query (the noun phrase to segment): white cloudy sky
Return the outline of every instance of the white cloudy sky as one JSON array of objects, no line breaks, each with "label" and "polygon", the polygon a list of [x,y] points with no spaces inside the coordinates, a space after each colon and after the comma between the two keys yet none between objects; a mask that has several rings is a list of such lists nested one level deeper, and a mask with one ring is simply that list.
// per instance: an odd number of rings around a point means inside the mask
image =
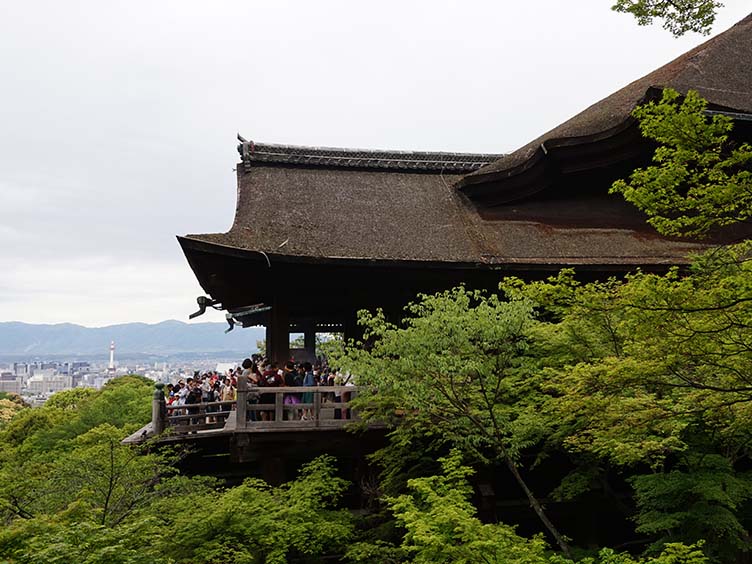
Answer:
[{"label": "white cloudy sky", "polygon": [[[236,132],[262,142],[372,148],[494,152],[511,151],[611,92],[705,40],[701,35],[676,39],[659,27],[639,28],[630,16],[611,13],[609,0],[390,1],[150,1],[5,0],[0,7],[0,321],[73,322],[94,326],[119,322],[185,319],[201,292],[174,238],[177,234],[224,231],[231,225],[235,201]],[[749,0],[727,0],[713,33],[721,32],[752,10]]]}]

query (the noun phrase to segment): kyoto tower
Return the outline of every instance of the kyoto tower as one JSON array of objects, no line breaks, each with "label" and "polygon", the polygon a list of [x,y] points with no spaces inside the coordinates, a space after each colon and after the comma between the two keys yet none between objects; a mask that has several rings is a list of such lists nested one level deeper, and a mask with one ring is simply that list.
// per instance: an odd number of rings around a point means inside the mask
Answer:
[{"label": "kyoto tower", "polygon": [[111,341],[110,348],[109,347],[110,353],[109,364],[107,369],[108,373],[114,373],[115,371],[114,355],[115,349],[115,345],[114,341]]}]

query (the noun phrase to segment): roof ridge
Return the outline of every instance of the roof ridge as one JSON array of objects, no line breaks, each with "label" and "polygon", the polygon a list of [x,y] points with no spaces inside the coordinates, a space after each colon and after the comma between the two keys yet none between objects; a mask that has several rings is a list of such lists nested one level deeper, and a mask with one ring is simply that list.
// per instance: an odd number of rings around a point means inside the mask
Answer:
[{"label": "roof ridge", "polygon": [[399,170],[442,172],[471,172],[501,157],[501,154],[444,152],[434,151],[411,151],[302,146],[261,143],[257,143],[238,136],[241,141],[238,150],[247,171],[255,163],[287,164],[300,166]]}]

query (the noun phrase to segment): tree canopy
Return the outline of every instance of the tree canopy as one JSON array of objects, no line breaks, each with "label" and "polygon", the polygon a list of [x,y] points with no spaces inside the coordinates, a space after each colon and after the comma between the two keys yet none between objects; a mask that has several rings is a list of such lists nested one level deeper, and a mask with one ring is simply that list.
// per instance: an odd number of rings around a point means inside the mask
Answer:
[{"label": "tree canopy", "polygon": [[617,0],[612,7],[614,11],[633,14],[639,25],[651,25],[655,19],[661,21],[664,28],[676,36],[681,36],[688,32],[696,32],[708,35],[716,17],[717,12],[724,4],[715,0]]},{"label": "tree canopy", "polygon": [[617,181],[611,191],[620,193],[629,201],[648,214],[648,222],[664,235],[703,237],[715,229],[748,221],[752,213],[752,149],[749,143],[735,143],[728,138],[734,124],[729,116],[717,114],[709,118],[704,114],[708,103],[692,90],[681,100],[678,92],[667,88],[660,102],[651,102],[638,108],[634,112],[644,136],[654,140],[660,144],[653,157],[653,165],[633,172],[628,181]]}]

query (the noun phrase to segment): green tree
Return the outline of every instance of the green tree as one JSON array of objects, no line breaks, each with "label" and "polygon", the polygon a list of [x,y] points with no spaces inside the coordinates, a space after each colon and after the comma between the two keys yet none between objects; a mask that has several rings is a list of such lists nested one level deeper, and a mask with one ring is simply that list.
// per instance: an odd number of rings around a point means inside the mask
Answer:
[{"label": "green tree", "polygon": [[726,457],[716,454],[702,454],[694,450],[680,457],[678,462],[669,471],[636,476],[632,480],[639,512],[636,517],[637,531],[650,534],[658,537],[654,546],[660,548],[668,542],[685,541],[691,542],[701,538],[711,539],[711,555],[727,561],[735,561],[739,553],[746,551],[749,547],[747,531],[738,520],[738,508],[752,496],[752,480],[748,472],[737,472]]},{"label": "green tree", "polygon": [[649,215],[648,222],[664,235],[691,236],[705,236],[714,228],[723,227],[748,220],[752,214],[752,147],[747,143],[736,144],[728,138],[733,126],[731,118],[723,115],[715,115],[708,119],[704,112],[708,103],[692,90],[682,99],[675,90],[666,89],[660,102],[651,102],[636,109],[633,114],[639,121],[642,135],[661,144],[653,157],[654,165],[634,171],[628,181],[617,181],[611,191],[620,193],[629,201]]},{"label": "green tree", "polygon": [[0,427],[12,419],[20,411],[28,407],[21,397],[16,394],[13,394],[4,392],[0,392]]},{"label": "green tree", "polygon": [[[119,444],[119,440],[147,422],[150,416],[151,386],[139,378],[121,377],[99,391],[91,392],[72,390],[58,393],[45,406],[20,412],[0,430],[0,519],[26,518],[57,511],[77,496],[73,478],[85,464],[83,459],[75,460],[75,456],[88,453],[88,464],[103,464],[108,458],[89,440],[93,437],[87,433],[97,429],[98,435],[97,445],[108,434],[108,444],[118,444],[113,456],[119,460],[129,449]],[[97,480],[102,473],[91,473],[92,482]]]},{"label": "green tree", "polygon": [[[470,501],[472,490],[467,480],[473,471],[462,464],[462,458],[458,450],[454,450],[447,457],[440,459],[442,470],[439,475],[409,480],[409,493],[388,500],[388,504],[405,532],[401,545],[395,546],[384,543],[355,542],[347,552],[347,560],[360,564],[382,563],[401,564],[467,563],[574,564],[574,561],[551,552],[545,542],[540,536],[529,539],[519,536],[512,527],[504,524],[484,524],[475,515],[475,509]],[[653,556],[638,558],[609,549],[600,550],[597,556],[580,559],[578,564],[705,564],[709,561],[698,545],[687,545],[671,542]]]},{"label": "green tree", "polygon": [[547,430],[548,422],[540,413],[541,396],[536,393],[536,379],[529,362],[527,333],[534,323],[531,301],[524,299],[503,302],[497,297],[457,288],[434,296],[422,296],[407,308],[411,316],[405,319],[402,328],[387,322],[382,313],[370,314],[361,311],[360,322],[366,329],[365,338],[371,345],[368,350],[352,346],[341,362],[358,376],[358,383],[367,387],[357,400],[361,415],[365,420],[387,421],[400,426],[400,433],[437,434],[481,460],[498,460],[509,470],[540,520],[563,552],[568,553],[567,543],[526,482],[519,464],[520,451],[539,442]]},{"label": "green tree", "polygon": [[146,506],[152,497],[161,493],[157,487],[161,482],[171,477],[175,472],[171,464],[175,460],[169,451],[149,452],[141,447],[120,444],[123,432],[108,424],[102,424],[75,438],[73,448],[54,460],[51,474],[47,480],[47,512],[54,512],[55,508],[64,509],[71,500],[87,506],[90,520],[104,526],[115,526],[140,508]]},{"label": "green tree", "polygon": [[681,36],[688,32],[697,32],[708,35],[715,20],[717,10],[724,5],[716,0],[617,0],[612,9],[618,12],[631,14],[636,18],[639,25],[651,25],[655,19],[663,20],[663,27],[676,36]]},{"label": "green tree", "polygon": [[[663,276],[639,273],[620,281],[579,285],[560,276],[547,282],[526,283],[507,281],[505,288],[514,296],[535,300],[545,319],[534,330],[544,382],[550,398],[542,408],[556,424],[548,439],[578,456],[588,456],[631,472],[635,489],[637,530],[654,536],[657,548],[672,540],[691,542],[706,538],[705,551],[717,558],[733,561],[738,553],[751,547],[744,522],[752,482],[744,467],[750,461],[749,431],[752,426],[752,396],[749,381],[752,364],[752,319],[749,262],[736,259],[739,245],[703,256],[686,277],[675,271]],[[564,489],[590,486],[586,467],[586,472],[569,477]]]},{"label": "green tree", "polygon": [[278,487],[272,487],[259,479],[247,479],[242,485],[198,499],[187,496],[176,505],[172,500],[164,513],[168,521],[165,525],[180,541],[179,545],[169,549],[174,562],[181,564],[211,564],[220,562],[243,564],[282,564],[290,559],[319,556],[343,551],[353,533],[353,519],[349,511],[336,509],[337,503],[350,484],[336,476],[332,458],[324,456],[316,459],[302,468],[297,479]]},{"label": "green tree", "polygon": [[406,530],[401,547],[415,564],[442,563],[521,563],[548,562],[546,543],[540,538],[526,539],[517,535],[513,527],[503,524],[482,524],[475,516],[475,509],[469,500],[473,491],[467,480],[472,470],[462,464],[461,452],[455,450],[451,455],[441,460],[442,470],[441,475],[413,479],[408,482],[410,493],[389,500],[389,504],[397,520]]}]

